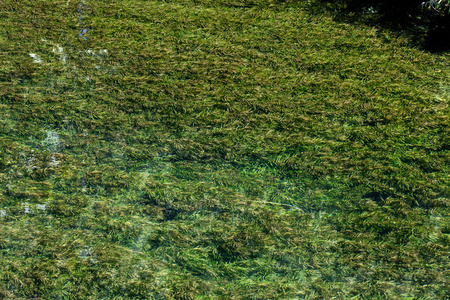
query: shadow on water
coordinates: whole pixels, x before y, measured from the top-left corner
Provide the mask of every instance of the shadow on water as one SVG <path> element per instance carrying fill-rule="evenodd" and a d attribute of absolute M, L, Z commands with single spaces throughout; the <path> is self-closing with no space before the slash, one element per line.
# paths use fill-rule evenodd
<path fill-rule="evenodd" d="M 332 15 L 334 20 L 339 22 L 356 23 L 368 25 L 377 28 L 382 32 L 388 29 L 391 33 L 408 38 L 410 45 L 431 53 L 441 53 L 450 51 L 450 12 L 438 12 L 432 9 L 427 10 L 421 5 L 423 1 L 396 1 L 370 0 L 361 1 L 345 0 L 318 0 L 310 3 L 308 10 L 312 14 L 317 15 L 328 13 Z"/>
<path fill-rule="evenodd" d="M 443 19 L 435 27 L 428 31 L 427 36 L 423 45 L 424 49 L 430 52 L 446 52 L 450 51 L 450 17 Z"/>

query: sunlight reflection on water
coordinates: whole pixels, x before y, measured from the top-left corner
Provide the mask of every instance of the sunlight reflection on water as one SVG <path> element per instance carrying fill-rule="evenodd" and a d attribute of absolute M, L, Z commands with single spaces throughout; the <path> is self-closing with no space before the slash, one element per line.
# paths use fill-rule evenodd
<path fill-rule="evenodd" d="M 84 0 L 80 1 L 78 8 L 78 21 L 79 23 L 83 23 L 84 17 L 84 13 L 86 9 L 87 5 L 87 4 Z M 90 28 L 86 27 L 79 30 L 79 38 L 81 38 L 86 41 L 88 39 L 86 35 L 86 34 L 89 29 Z"/>

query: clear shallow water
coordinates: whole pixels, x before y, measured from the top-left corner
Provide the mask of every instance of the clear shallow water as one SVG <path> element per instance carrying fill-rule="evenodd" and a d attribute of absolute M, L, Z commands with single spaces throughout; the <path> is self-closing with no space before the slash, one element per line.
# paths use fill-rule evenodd
<path fill-rule="evenodd" d="M 94 298 L 123 297 L 173 299 L 192 299 L 202 294 L 261 298 L 330 298 L 338 294 L 345 298 L 365 293 L 371 297 L 413 297 L 421 286 L 427 298 L 444 294 L 445 265 L 439 263 L 439 257 L 444 257 L 446 216 L 437 210 L 430 213 L 420 208 L 402 215 L 405 204 L 395 198 L 395 193 L 368 190 L 367 186 L 345 186 L 346 175 L 333 171 L 332 165 L 356 168 L 351 164 L 341 164 L 350 158 L 344 155 L 336 159 L 329 155 L 340 140 L 330 139 L 325 130 L 291 137 L 295 144 L 276 137 L 284 132 L 269 126 L 271 119 L 260 122 L 256 133 L 250 132 L 251 125 L 268 115 L 282 123 L 282 118 L 262 102 L 249 107 L 236 117 L 230 113 L 236 104 L 225 100 L 217 105 L 209 100 L 181 93 L 173 96 L 180 82 L 189 82 L 189 74 L 155 72 L 143 80 L 135 74 L 121 73 L 126 67 L 112 60 L 114 45 L 97 45 L 93 33 L 98 28 L 87 27 L 89 2 L 82 2 L 77 29 L 69 32 L 82 43 L 76 46 L 46 40 L 42 50 L 27 58 L 45 70 L 35 82 L 25 82 L 23 96 L 28 106 L 17 106 L 20 123 L 36 124 L 32 129 L 17 130 L 9 138 L 13 140 L 5 149 L 14 150 L 15 156 L 1 152 L 11 162 L 2 177 L 6 192 L 1 196 L 5 204 L 0 213 L 7 236 L 1 243 L 7 261 L 17 261 L 18 268 L 9 268 L 2 291 L 19 294 L 29 288 L 36 295 L 41 287 L 45 287 L 55 299 L 95 292 Z M 365 154 L 357 162 L 373 160 L 367 166 L 380 173 L 388 172 L 383 164 L 395 163 Z M 134 94 L 157 85 L 160 76 L 168 80 L 158 94 L 140 98 L 132 98 Z M 273 140 L 277 141 L 283 148 L 304 142 L 297 153 L 285 153 Z M 294 123 L 306 130 L 312 124 L 305 116 Z M 244 124 L 230 135 L 228 119 Z M 178 68 L 186 58 L 180 57 L 175 62 L 165 59 L 167 66 Z M 375 176 L 360 169 L 347 176 Z M 28 286 L 13 280 L 14 276 L 30 279 Z M 31 273 L 29 265 L 46 271 Z M 396 184 L 386 180 L 381 183 L 397 188 Z M 215 112 L 210 122 L 203 117 Z M 203 85 L 195 91 L 200 93 L 208 87 Z M 326 117 L 316 123 L 332 122 Z M 147 101 L 144 106 L 129 104 Z M 424 266 L 424 261 L 433 264 L 433 268 Z M 195 114 L 196 119 L 183 118 Z M 424 282 L 433 286 L 423 288 Z"/>

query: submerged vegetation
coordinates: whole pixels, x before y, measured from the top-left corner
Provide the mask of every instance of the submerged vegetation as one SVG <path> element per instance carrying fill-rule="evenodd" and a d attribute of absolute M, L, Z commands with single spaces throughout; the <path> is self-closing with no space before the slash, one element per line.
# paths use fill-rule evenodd
<path fill-rule="evenodd" d="M 2 62 L 0 74 L 0 299 L 342 299 L 445 299 L 450 297 L 450 89 L 449 54 L 429 54 L 410 46 L 405 38 L 366 26 L 334 22 L 329 14 L 315 15 L 308 13 L 311 2 L 244 0 L 111 1 L 67 0 L 0 1 L 0 50 Z"/>
<path fill-rule="evenodd" d="M 316 11 L 320 13 L 324 10 L 332 11 L 334 16 L 334 20 L 339 20 L 347 22 L 364 24 L 380 28 L 389 28 L 391 32 L 395 32 L 407 37 L 410 43 L 424 50 L 431 52 L 450 52 L 450 0 L 430 0 L 428 1 L 418 0 L 319 0 L 320 4 L 310 5 L 310 12 Z"/>

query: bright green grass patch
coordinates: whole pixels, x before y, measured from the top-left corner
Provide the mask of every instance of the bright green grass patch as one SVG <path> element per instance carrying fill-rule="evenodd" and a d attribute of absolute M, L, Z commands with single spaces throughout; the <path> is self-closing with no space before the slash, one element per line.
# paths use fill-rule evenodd
<path fill-rule="evenodd" d="M 333 22 L 330 16 L 310 16 L 302 4 L 255 1 L 84 1 L 2 1 L 1 10 L 0 54 L 5 63 L 0 69 L 0 194 L 1 250 L 0 296 L 12 299 L 46 298 L 53 299 L 271 299 L 378 299 L 449 298 L 450 189 L 449 164 L 449 56 L 428 54 L 408 47 L 403 39 L 383 40 L 375 29 Z"/>

